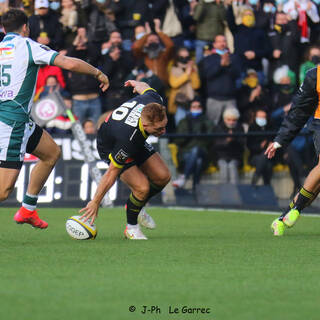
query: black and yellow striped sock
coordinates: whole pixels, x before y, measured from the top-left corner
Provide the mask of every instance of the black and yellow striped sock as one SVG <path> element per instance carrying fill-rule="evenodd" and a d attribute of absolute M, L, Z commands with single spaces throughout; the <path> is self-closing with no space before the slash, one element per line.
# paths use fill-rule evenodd
<path fill-rule="evenodd" d="M 145 204 L 145 200 L 140 200 L 138 199 L 131 193 L 128 200 L 127 201 L 126 205 L 127 223 L 131 225 L 137 225 L 137 221 L 139 213 L 141 209 L 144 205 Z"/>
<path fill-rule="evenodd" d="M 315 194 L 309 191 L 308 191 L 302 187 L 299 192 L 298 198 L 297 199 L 295 203 L 295 208 L 299 211 L 303 210 L 314 198 L 315 196 Z"/>
<path fill-rule="evenodd" d="M 153 183 L 154 182 L 149 181 L 149 183 L 150 187 L 148 196 L 145 202 L 147 203 L 151 197 L 152 198 L 155 195 L 161 192 L 164 188 L 164 186 L 160 186 Z"/>

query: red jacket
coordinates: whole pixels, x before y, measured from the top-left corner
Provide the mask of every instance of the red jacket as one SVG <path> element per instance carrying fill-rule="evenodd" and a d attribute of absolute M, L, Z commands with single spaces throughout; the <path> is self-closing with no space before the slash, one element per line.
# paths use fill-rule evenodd
<path fill-rule="evenodd" d="M 36 92 L 40 89 L 38 88 L 44 87 L 48 76 L 54 76 L 57 78 L 58 82 L 62 88 L 65 88 L 66 86 L 65 80 L 62 72 L 61 68 L 60 68 L 56 66 L 51 66 L 47 65 L 40 68 L 38 73 L 38 77 L 36 85 Z"/>

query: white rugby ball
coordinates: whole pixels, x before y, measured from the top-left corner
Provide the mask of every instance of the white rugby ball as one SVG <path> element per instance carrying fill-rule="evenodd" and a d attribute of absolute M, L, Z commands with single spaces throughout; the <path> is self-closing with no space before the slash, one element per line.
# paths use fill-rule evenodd
<path fill-rule="evenodd" d="M 97 235 L 97 230 L 95 224 L 91 225 L 88 220 L 85 222 L 79 218 L 82 216 L 72 216 L 67 220 L 66 225 L 66 230 L 69 235 L 73 238 L 78 240 L 82 240 L 95 239 Z"/>

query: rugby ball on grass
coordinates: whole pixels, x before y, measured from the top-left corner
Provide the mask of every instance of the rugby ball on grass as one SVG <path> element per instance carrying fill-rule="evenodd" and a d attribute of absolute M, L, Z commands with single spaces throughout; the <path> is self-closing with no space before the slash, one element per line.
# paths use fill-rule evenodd
<path fill-rule="evenodd" d="M 67 220 L 66 225 L 66 230 L 69 235 L 73 238 L 78 240 L 82 240 L 95 239 L 97 235 L 97 230 L 95 224 L 91 225 L 88 220 L 85 222 L 79 218 L 82 216 L 72 216 Z"/>

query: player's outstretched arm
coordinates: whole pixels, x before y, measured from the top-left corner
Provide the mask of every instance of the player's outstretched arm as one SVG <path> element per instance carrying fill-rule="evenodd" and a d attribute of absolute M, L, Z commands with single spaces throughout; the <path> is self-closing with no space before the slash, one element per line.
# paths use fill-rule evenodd
<path fill-rule="evenodd" d="M 115 182 L 122 168 L 118 168 L 113 165 L 113 163 L 110 163 L 110 165 L 108 169 L 103 176 L 98 186 L 93 199 L 88 203 L 86 207 L 81 209 L 79 212 L 84 214 L 81 217 L 82 220 L 84 217 L 84 222 L 88 220 L 89 219 L 91 219 L 91 224 L 93 224 L 98 214 L 99 207 L 102 200 L 105 195 L 109 190 Z"/>
<path fill-rule="evenodd" d="M 270 159 L 274 157 L 277 150 L 277 149 L 281 147 L 281 145 L 277 142 L 273 142 L 271 143 L 270 143 L 265 152 L 265 156 L 266 155 L 268 159 Z"/>
<path fill-rule="evenodd" d="M 60 54 L 55 58 L 54 63 L 54 65 L 59 67 L 63 69 L 69 70 L 69 71 L 81 73 L 93 76 L 101 83 L 99 87 L 103 90 L 101 91 L 106 91 L 108 89 L 109 85 L 109 80 L 107 76 L 103 72 L 91 65 L 80 59 L 61 55 Z"/>
<path fill-rule="evenodd" d="M 133 80 L 129 80 L 125 82 L 124 86 L 127 87 L 133 87 L 133 93 L 137 93 L 142 94 L 145 90 L 150 88 L 150 87 L 147 83 Z"/>

